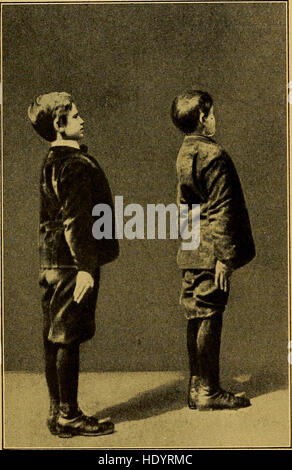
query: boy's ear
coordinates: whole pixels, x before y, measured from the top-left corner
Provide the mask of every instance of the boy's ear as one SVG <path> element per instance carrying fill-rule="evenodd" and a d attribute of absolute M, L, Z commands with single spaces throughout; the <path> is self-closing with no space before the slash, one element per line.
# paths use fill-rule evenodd
<path fill-rule="evenodd" d="M 59 116 L 58 118 L 57 116 L 53 122 L 54 128 L 56 132 L 63 132 L 64 130 L 64 125 L 61 124 L 59 120 Z"/>
<path fill-rule="evenodd" d="M 206 117 L 205 119 L 204 113 L 205 112 L 201 111 L 200 110 L 199 121 L 203 126 L 205 122 Z"/>

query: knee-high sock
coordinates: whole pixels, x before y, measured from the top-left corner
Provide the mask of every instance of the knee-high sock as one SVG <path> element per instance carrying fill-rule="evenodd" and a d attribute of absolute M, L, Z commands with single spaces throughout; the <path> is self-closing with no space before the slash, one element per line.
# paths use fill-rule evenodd
<path fill-rule="evenodd" d="M 78 406 L 77 398 L 78 392 L 79 361 L 79 345 L 75 346 L 67 347 L 59 347 L 57 354 L 57 371 L 59 387 L 60 403 L 60 410 L 65 416 L 73 415 L 77 412 Z"/>
<path fill-rule="evenodd" d="M 59 403 L 59 387 L 56 363 L 58 347 L 53 343 L 44 338 L 44 346 L 45 368 L 45 372 L 48 389 L 51 402 L 51 405 Z"/>
<path fill-rule="evenodd" d="M 202 387 L 210 392 L 216 391 L 219 387 L 219 363 L 220 349 L 222 325 L 222 314 L 218 313 L 212 317 L 200 320 L 200 324 L 198 329 L 197 342 L 197 349 L 199 369 L 200 383 L 201 387 Z"/>

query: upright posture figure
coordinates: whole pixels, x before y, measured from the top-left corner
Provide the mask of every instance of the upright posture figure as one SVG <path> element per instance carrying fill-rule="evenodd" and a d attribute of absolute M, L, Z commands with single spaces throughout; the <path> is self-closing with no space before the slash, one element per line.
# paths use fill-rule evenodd
<path fill-rule="evenodd" d="M 222 322 L 222 315 L 228 299 L 230 277 L 233 271 L 251 261 L 256 254 L 248 215 L 238 175 L 231 159 L 220 145 L 211 138 L 215 133 L 215 119 L 212 99 L 208 93 L 196 90 L 190 90 L 176 97 L 172 105 L 172 121 L 185 135 L 177 160 L 178 192 L 178 204 L 187 204 L 189 209 L 189 220 L 192 220 L 192 204 L 200 204 L 200 243 L 198 248 L 194 251 L 179 249 L 178 262 L 183 274 L 180 302 L 185 309 L 187 321 L 187 341 L 190 369 L 190 378 L 188 402 L 190 408 L 202 410 L 211 409 L 234 409 L 251 405 L 245 396 L 237 396 L 220 388 L 219 379 L 219 358 Z"/>
<path fill-rule="evenodd" d="M 99 421 L 93 417 L 85 416 L 79 408 L 77 399 L 79 366 L 79 344 L 92 338 L 95 332 L 95 310 L 99 286 L 100 266 L 117 258 L 119 250 L 116 238 L 95 240 L 92 234 L 93 217 L 92 210 L 97 203 L 109 204 L 113 208 L 111 192 L 105 175 L 95 159 L 88 154 L 86 147 L 80 148 L 79 142 L 82 138 L 84 123 L 71 96 L 64 92 L 54 92 L 39 96 L 28 109 L 28 116 L 34 128 L 41 137 L 50 142 L 51 146 L 42 166 L 40 188 L 40 284 L 43 289 L 42 304 L 44 320 L 43 336 L 44 340 L 46 376 L 50 399 L 50 410 L 47 422 L 50 432 L 61 437 L 70 437 L 76 435 L 99 435 L 113 433 L 114 425 L 109 421 Z"/>

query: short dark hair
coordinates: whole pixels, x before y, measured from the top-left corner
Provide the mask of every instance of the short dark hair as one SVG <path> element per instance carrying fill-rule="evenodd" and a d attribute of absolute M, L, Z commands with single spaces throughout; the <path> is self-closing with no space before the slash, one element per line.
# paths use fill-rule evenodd
<path fill-rule="evenodd" d="M 54 126 L 54 121 L 58 116 L 58 120 L 62 125 L 66 125 L 67 121 L 67 116 L 70 109 L 72 109 L 73 99 L 71 95 L 65 92 L 52 92 L 38 96 L 28 108 L 28 116 L 32 125 L 38 134 L 46 140 L 50 142 L 54 141 L 56 138 L 56 132 Z"/>
<path fill-rule="evenodd" d="M 205 117 L 207 117 L 213 105 L 213 100 L 209 93 L 203 91 L 191 89 L 177 96 L 173 101 L 171 109 L 171 117 L 174 124 L 177 127 L 185 134 L 190 134 L 196 130 L 199 122 L 200 112 L 203 112 Z"/>

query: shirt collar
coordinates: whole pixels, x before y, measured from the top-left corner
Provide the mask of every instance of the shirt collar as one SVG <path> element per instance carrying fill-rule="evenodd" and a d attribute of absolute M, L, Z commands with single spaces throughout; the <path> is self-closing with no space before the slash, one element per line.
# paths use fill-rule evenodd
<path fill-rule="evenodd" d="M 70 147 L 78 149 L 80 149 L 80 146 L 78 142 L 74 140 L 56 140 L 51 143 L 51 147 L 55 147 L 62 146 Z"/>
<path fill-rule="evenodd" d="M 201 140 L 209 142 L 215 142 L 215 139 L 214 141 L 213 137 L 200 134 L 187 134 L 186 136 L 185 134 L 185 139 L 188 140 L 192 141 L 193 140 Z"/>

